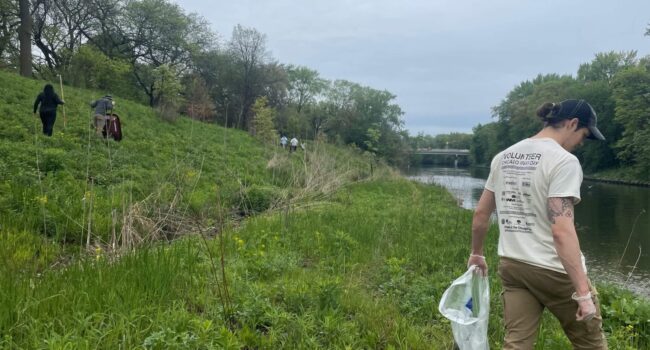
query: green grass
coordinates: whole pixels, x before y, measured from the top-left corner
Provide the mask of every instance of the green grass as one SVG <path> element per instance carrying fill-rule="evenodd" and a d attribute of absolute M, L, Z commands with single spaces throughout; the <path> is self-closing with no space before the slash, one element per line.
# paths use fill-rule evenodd
<path fill-rule="evenodd" d="M 456 207 L 456 201 L 443 189 L 396 179 L 384 168 L 369 178 L 368 160 L 357 152 L 322 144 L 309 144 L 309 152 L 289 156 L 263 146 L 242 132 L 180 118 L 175 124 L 161 121 L 149 108 L 118 99 L 118 111 L 124 122 L 125 139 L 119 144 L 88 136 L 90 113 L 87 102 L 102 94 L 66 88 L 68 126 L 62 131 L 62 112 L 51 139 L 40 137 L 30 111 L 32 100 L 43 84 L 0 72 L 0 174 L 0 349 L 451 349 L 453 342 L 449 322 L 439 314 L 436 307 L 445 288 L 464 271 L 469 247 L 471 212 Z M 606 329 L 611 349 L 644 349 L 650 345 L 650 308 L 648 302 L 612 287 L 600 287 Z M 503 336 L 496 251 L 496 227 L 491 228 L 486 254 L 492 270 L 491 285 L 490 347 L 500 348 Z M 536 349 L 565 349 L 570 346 L 554 318 L 546 314 Z M 139 247 L 125 243 L 124 239 L 154 234 L 159 238 Z M 92 247 L 83 249 L 83 254 L 70 254 L 86 243 L 89 221 Z M 111 247 L 113 227 L 117 233 L 118 250 Z"/>
<path fill-rule="evenodd" d="M 115 231 L 118 240 L 128 218 L 129 229 L 145 231 L 155 225 L 155 233 L 160 236 L 172 235 L 179 230 L 178 218 L 198 218 L 208 216 L 218 208 L 223 208 L 230 216 L 264 211 L 280 198 L 288 196 L 287 189 L 300 190 L 302 179 L 306 176 L 301 152 L 296 153 L 292 159 L 275 147 L 265 147 L 244 132 L 181 118 L 172 123 L 163 121 L 149 108 L 117 97 L 115 110 L 122 118 L 124 138 L 121 142 L 106 141 L 95 136 L 89 126 L 93 114 L 88 104 L 103 93 L 65 87 L 67 126 L 63 127 L 63 110 L 60 106 L 52 138 L 42 137 L 40 120 L 31 113 L 34 98 L 42 89 L 44 82 L 26 79 L 0 71 L 0 229 L 7 233 L 27 232 L 46 237 L 58 242 L 102 244 L 111 243 Z M 367 177 L 366 160 L 356 152 L 342 150 L 326 145 L 317 145 L 336 169 L 346 167 L 357 169 L 349 178 Z M 315 145 L 310 144 L 310 155 L 315 154 Z"/>
<path fill-rule="evenodd" d="M 345 186 L 328 202 L 309 209 L 260 215 L 246 220 L 241 226 L 224 230 L 225 269 L 232 308 L 225 307 L 219 291 L 224 289 L 219 266 L 215 269 L 210 257 L 219 258 L 219 239 L 207 241 L 194 237 L 125 255 L 113 262 L 98 251 L 94 259 L 34 276 L 3 270 L 1 281 L 0 327 L 5 335 L 3 345 L 7 348 L 46 348 L 105 349 L 125 348 L 146 349 L 217 349 L 225 348 L 294 349 L 371 349 L 451 349 L 452 341 L 449 323 L 437 311 L 438 300 L 452 280 L 463 273 L 469 241 L 470 212 L 454 207 L 454 200 L 440 188 L 419 185 L 403 180 L 383 180 Z M 611 349 L 640 349 L 648 346 L 649 304 L 616 289 L 602 288 L 601 292 L 605 322 Z M 503 335 L 498 277 L 491 273 L 491 313 L 489 334 L 491 347 L 499 349 Z M 550 315 L 545 315 L 537 349 L 566 349 L 569 345 L 558 324 Z M 492 227 L 486 256 L 494 272 L 497 262 L 495 247 L 496 231 Z"/>

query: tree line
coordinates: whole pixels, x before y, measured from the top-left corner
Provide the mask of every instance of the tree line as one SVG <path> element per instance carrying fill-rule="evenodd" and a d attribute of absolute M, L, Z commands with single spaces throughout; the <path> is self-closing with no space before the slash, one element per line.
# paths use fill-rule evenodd
<path fill-rule="evenodd" d="M 269 142 L 279 139 L 280 134 L 306 139 L 321 139 L 340 144 L 349 144 L 396 164 L 418 159 L 405 156 L 415 148 L 470 148 L 472 164 L 487 164 L 498 151 L 523 138 L 531 135 L 542 126 L 533 113 L 542 102 L 584 97 L 598 111 L 600 128 L 608 140 L 603 143 L 589 142 L 577 152 L 587 173 L 626 166 L 639 178 L 650 178 L 650 138 L 647 124 L 650 107 L 650 57 L 638 58 L 636 51 L 597 53 L 593 61 L 580 66 L 576 76 L 548 74 L 520 83 L 491 111 L 496 121 L 474 127 L 473 135 L 461 134 L 410 137 L 404 129 L 403 114 L 392 93 L 345 80 L 326 80 L 317 71 L 307 67 L 280 63 L 266 49 L 266 36 L 253 28 L 236 25 L 227 41 L 212 30 L 206 19 L 194 13 L 187 13 L 175 3 L 165 0 L 0 0 L 0 68 L 47 80 L 54 80 L 60 75 L 65 83 L 134 99 L 155 108 L 163 119 L 174 120 L 181 113 L 198 120 L 243 129 Z"/>
<path fill-rule="evenodd" d="M 557 102 L 569 98 L 585 99 L 593 106 L 598 116 L 598 126 L 606 138 L 605 142 L 586 141 L 584 146 L 576 152 L 586 173 L 622 168 L 633 178 L 649 180 L 650 174 L 650 56 L 638 58 L 636 51 L 620 52 L 597 53 L 591 62 L 580 65 L 575 76 L 553 74 L 539 75 L 534 79 L 525 81 L 516 86 L 493 110 L 494 122 L 476 126 L 473 131 L 470 149 L 473 163 L 487 165 L 495 154 L 523 138 L 534 135 L 543 125 L 535 115 L 536 108 L 545 102 Z M 650 35 L 650 27 L 645 34 Z"/>
<path fill-rule="evenodd" d="M 266 46 L 266 36 L 253 28 L 237 25 L 233 29 L 230 39 L 226 40 L 212 30 L 206 19 L 194 13 L 187 13 L 178 5 L 166 0 L 0 0 L 0 68 L 47 80 L 55 80 L 60 75 L 65 83 L 78 87 L 94 89 L 142 102 L 156 109 L 162 118 L 172 122 L 181 113 L 198 120 L 246 130 L 270 142 L 281 134 L 307 139 L 322 139 L 339 144 L 351 144 L 374 155 L 398 163 L 408 151 L 408 134 L 403 128 L 402 110 L 395 102 L 396 95 L 384 90 L 379 90 L 346 80 L 326 80 L 317 71 L 307 67 L 280 63 L 271 56 Z"/>

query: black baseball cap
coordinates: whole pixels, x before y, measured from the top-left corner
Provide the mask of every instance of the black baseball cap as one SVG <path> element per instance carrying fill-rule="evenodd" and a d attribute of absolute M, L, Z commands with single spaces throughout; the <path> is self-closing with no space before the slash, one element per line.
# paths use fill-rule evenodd
<path fill-rule="evenodd" d="M 567 119 L 578 118 L 580 125 L 588 128 L 590 132 L 589 139 L 596 139 L 604 142 L 605 138 L 597 127 L 597 116 L 591 105 L 584 100 L 572 99 L 568 99 L 560 102 L 560 108 L 557 112 L 553 113 L 555 117 L 562 119 Z"/>

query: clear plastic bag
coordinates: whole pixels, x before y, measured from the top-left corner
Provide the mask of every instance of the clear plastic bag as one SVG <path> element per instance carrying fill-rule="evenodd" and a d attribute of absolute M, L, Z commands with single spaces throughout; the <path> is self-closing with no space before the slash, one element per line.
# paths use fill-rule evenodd
<path fill-rule="evenodd" d="M 455 340 L 460 350 L 489 350 L 487 334 L 489 314 L 489 285 L 488 278 L 481 276 L 478 272 L 474 272 L 477 267 L 473 264 L 464 274 L 454 281 L 451 285 L 444 293 L 439 304 L 439 309 L 440 313 L 451 321 L 452 332 Z"/>

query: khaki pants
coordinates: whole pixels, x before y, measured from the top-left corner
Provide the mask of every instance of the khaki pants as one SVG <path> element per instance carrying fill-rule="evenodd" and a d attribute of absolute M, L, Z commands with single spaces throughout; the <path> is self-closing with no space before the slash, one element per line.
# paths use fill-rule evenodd
<path fill-rule="evenodd" d="M 104 127 L 106 123 L 107 117 L 103 115 L 100 114 L 96 114 L 94 117 L 94 124 L 96 131 L 97 134 L 101 134 Z"/>
<path fill-rule="evenodd" d="M 503 349 L 533 349 L 543 311 L 546 307 L 558 319 L 565 333 L 575 349 L 607 349 L 607 343 L 602 330 L 602 319 L 596 289 L 590 284 L 590 289 L 593 296 L 597 312 L 596 316 L 589 321 L 576 321 L 576 316 L 578 305 L 571 297 L 574 288 L 567 274 L 531 265 L 511 259 L 501 258 L 498 269 L 498 273 L 501 279 L 503 287 L 502 294 L 506 332 Z"/>

